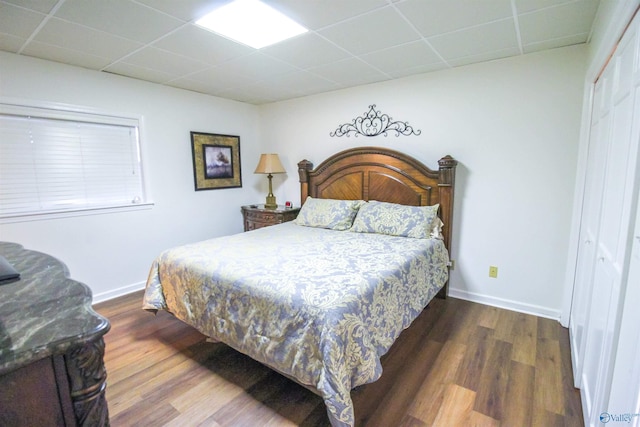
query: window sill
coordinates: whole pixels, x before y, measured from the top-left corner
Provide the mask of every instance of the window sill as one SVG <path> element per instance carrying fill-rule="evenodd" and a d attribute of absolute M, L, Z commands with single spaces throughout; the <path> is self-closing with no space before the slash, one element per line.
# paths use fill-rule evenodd
<path fill-rule="evenodd" d="M 73 210 L 45 212 L 33 214 L 18 214 L 4 217 L 0 217 L 0 224 L 37 221 L 82 216 L 129 212 L 133 211 L 148 210 L 154 206 L 154 202 L 146 202 L 133 205 L 119 206 L 87 208 Z"/>

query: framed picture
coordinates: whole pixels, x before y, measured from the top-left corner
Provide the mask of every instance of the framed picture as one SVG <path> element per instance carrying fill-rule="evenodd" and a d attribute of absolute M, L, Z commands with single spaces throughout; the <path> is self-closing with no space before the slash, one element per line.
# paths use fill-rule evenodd
<path fill-rule="evenodd" d="M 238 187 L 242 187 L 240 160 L 240 140 L 239 136 L 226 135 L 195 132 L 191 132 L 191 137 L 195 186 L 195 191 Z"/>

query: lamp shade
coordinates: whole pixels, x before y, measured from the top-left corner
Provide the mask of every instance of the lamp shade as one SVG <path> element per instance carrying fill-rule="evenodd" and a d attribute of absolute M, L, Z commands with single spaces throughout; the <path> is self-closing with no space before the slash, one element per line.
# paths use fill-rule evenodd
<path fill-rule="evenodd" d="M 277 154 L 261 154 L 259 162 L 254 172 L 254 173 L 267 174 L 271 174 L 286 173 L 285 169 L 281 163 Z"/>

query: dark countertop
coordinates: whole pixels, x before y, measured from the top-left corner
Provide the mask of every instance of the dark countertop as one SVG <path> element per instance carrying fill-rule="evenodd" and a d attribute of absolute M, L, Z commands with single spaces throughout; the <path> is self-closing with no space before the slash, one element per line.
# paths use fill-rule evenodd
<path fill-rule="evenodd" d="M 70 278 L 68 269 L 62 262 L 49 255 L 25 249 L 20 245 L 14 243 L 0 242 L 0 255 L 4 256 L 22 276 L 20 280 L 0 284 L 0 375 L 52 355 L 65 353 L 72 347 L 83 344 L 107 333 L 110 327 L 108 320 L 93 311 L 91 290 L 85 285 Z"/>

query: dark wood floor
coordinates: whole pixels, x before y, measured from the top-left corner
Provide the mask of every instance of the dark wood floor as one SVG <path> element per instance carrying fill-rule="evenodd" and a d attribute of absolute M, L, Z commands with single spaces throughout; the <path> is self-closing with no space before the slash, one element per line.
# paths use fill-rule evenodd
<path fill-rule="evenodd" d="M 376 382 L 352 391 L 358 426 L 515 426 L 583 426 L 579 393 L 573 386 L 567 331 L 555 321 L 450 298 L 446 300 L 436 299 L 400 338 L 383 360 L 384 375 Z M 107 399 L 112 426 L 328 426 L 328 421 L 322 399 L 305 389 L 222 344 L 207 343 L 203 335 L 164 312 L 155 316 L 140 309 L 143 294 L 139 292 L 96 305 L 96 310 L 111 321 L 111 330 L 106 336 Z"/>

